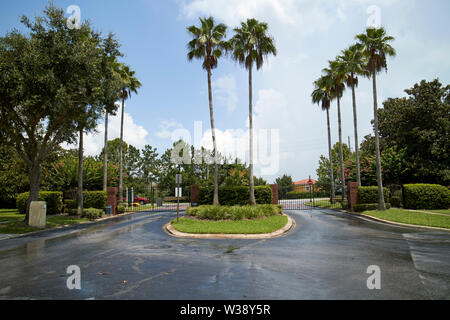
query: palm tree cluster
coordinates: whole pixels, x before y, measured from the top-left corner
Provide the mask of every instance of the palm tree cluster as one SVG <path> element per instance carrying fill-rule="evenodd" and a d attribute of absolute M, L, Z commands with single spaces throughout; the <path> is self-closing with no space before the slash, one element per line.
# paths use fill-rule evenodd
<path fill-rule="evenodd" d="M 323 69 L 321 77 L 314 82 L 314 90 L 311 96 L 313 103 L 318 104 L 327 112 L 329 155 L 331 174 L 331 196 L 333 203 L 335 200 L 335 193 L 331 147 L 331 132 L 329 112 L 333 100 L 337 100 L 338 122 L 338 129 L 340 152 L 340 179 L 342 187 L 343 197 L 344 201 L 346 197 L 343 154 L 342 131 L 341 104 L 341 99 L 346 88 L 351 88 L 353 105 L 353 117 L 356 152 L 356 180 L 361 187 L 358 128 L 357 119 L 357 107 L 355 90 L 359 83 L 359 77 L 371 78 L 373 83 L 374 119 L 374 127 L 376 150 L 377 178 L 379 203 L 379 210 L 386 210 L 383 191 L 382 171 L 380 159 L 380 151 L 378 125 L 376 74 L 383 70 L 387 70 L 387 57 L 397 55 L 395 50 L 389 43 L 395 39 L 386 34 L 386 30 L 382 27 L 378 28 L 368 27 L 365 33 L 357 35 L 355 38 L 357 42 L 341 52 L 341 55 L 337 56 L 335 60 L 329 61 L 329 66 Z"/>
<path fill-rule="evenodd" d="M 268 24 L 254 19 L 248 19 L 238 27 L 234 29 L 234 35 L 230 40 L 226 40 L 228 27 L 223 24 L 216 24 L 213 17 L 207 18 L 200 18 L 200 26 L 191 26 L 187 28 L 188 32 L 192 36 L 192 40 L 187 44 L 188 54 L 188 60 L 199 59 L 203 61 L 202 67 L 207 71 L 209 106 L 215 166 L 214 191 L 213 205 L 219 205 L 218 182 L 218 170 L 217 147 L 215 131 L 211 78 L 213 69 L 217 68 L 219 59 L 225 54 L 229 53 L 234 61 L 238 62 L 248 70 L 249 78 L 249 123 L 250 181 L 250 197 L 249 201 L 252 206 L 256 204 L 254 189 L 253 132 L 253 97 L 252 93 L 253 71 L 253 67 L 256 65 L 257 70 L 261 69 L 267 57 L 272 54 L 276 56 L 277 52 L 273 39 L 268 33 Z"/>

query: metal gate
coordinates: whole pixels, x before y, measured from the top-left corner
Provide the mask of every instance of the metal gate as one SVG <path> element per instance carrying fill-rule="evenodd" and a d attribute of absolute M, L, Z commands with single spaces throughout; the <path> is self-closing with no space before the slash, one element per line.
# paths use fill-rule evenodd
<path fill-rule="evenodd" d="M 179 207 L 181 211 L 183 211 L 190 207 L 190 187 L 182 188 L 182 197 L 180 198 L 175 197 L 175 187 L 172 191 L 167 188 L 162 188 L 157 185 L 149 185 L 144 186 L 140 185 L 128 186 L 124 186 L 123 203 L 126 212 L 135 212 L 158 211 L 177 211 L 178 203 L 179 201 Z"/>
<path fill-rule="evenodd" d="M 342 207 L 342 197 L 336 197 L 334 201 L 331 201 L 330 192 L 322 190 L 321 189 L 309 184 L 305 184 L 301 185 L 278 186 L 279 200 L 279 204 L 282 205 L 285 210 L 310 210 L 328 208 L 333 209 Z"/>

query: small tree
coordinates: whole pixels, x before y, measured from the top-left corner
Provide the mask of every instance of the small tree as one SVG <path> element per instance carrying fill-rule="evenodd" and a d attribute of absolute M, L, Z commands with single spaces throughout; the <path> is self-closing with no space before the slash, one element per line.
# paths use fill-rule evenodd
<path fill-rule="evenodd" d="M 78 130 L 76 124 L 85 114 L 84 106 L 96 105 L 101 94 L 102 81 L 105 77 L 101 72 L 102 50 L 100 35 L 92 30 L 89 23 L 85 22 L 77 29 L 70 29 L 67 25 L 63 10 L 57 8 L 50 4 L 44 11 L 44 17 L 36 18 L 34 23 L 24 16 L 21 21 L 30 32 L 25 35 L 15 30 L 0 38 L 0 127 L 7 138 L 7 143 L 13 145 L 27 164 L 29 169 L 30 196 L 28 202 L 28 209 L 31 201 L 37 201 L 40 187 L 41 167 L 49 152 L 63 142 L 74 143 Z M 25 219 L 28 224 L 29 209 Z"/>

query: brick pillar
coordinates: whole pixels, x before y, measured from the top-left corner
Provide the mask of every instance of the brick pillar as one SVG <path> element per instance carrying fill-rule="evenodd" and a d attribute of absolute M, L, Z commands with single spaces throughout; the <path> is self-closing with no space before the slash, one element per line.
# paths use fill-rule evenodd
<path fill-rule="evenodd" d="M 359 201 L 358 194 L 358 190 L 359 184 L 356 182 L 349 182 L 348 185 L 348 194 L 349 198 L 348 199 L 351 212 L 354 212 L 354 207 Z"/>
<path fill-rule="evenodd" d="M 198 206 L 199 202 L 199 195 L 200 187 L 197 185 L 192 185 L 190 189 L 190 198 L 191 206 Z"/>
<path fill-rule="evenodd" d="M 118 188 L 116 187 L 111 187 L 107 188 L 107 206 L 111 206 L 112 208 L 112 213 L 113 215 L 117 215 L 117 206 L 118 198 L 117 200 L 118 192 Z"/>
<path fill-rule="evenodd" d="M 278 187 L 278 185 L 277 184 L 273 184 L 271 185 L 270 185 L 272 189 L 272 204 L 277 205 L 279 204 Z"/>

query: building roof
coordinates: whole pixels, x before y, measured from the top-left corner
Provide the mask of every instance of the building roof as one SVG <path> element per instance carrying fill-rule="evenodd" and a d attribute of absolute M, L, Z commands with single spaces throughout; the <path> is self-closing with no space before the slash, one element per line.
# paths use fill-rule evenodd
<path fill-rule="evenodd" d="M 306 185 L 308 184 L 310 180 L 309 179 L 305 179 L 303 180 L 299 180 L 301 181 L 294 182 L 294 185 Z M 315 184 L 319 181 L 312 179 L 311 179 L 314 185 Z"/>

